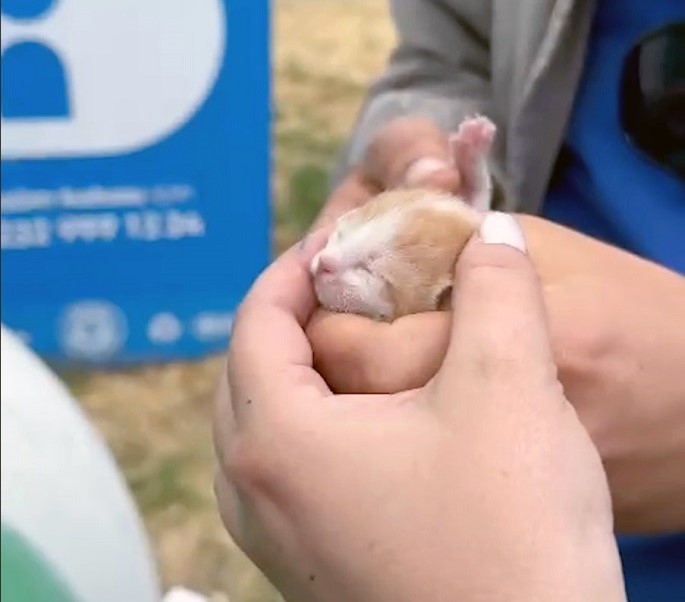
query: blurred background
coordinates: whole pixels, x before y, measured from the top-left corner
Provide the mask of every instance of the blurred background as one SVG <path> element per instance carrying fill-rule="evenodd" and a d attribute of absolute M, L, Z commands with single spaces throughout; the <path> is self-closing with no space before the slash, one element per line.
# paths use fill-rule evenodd
<path fill-rule="evenodd" d="M 218 518 L 211 486 L 213 467 L 210 427 L 212 396 L 222 358 L 225 340 L 220 336 L 205 348 L 193 349 L 185 359 L 183 348 L 162 359 L 134 353 L 126 366 L 56 364 L 56 370 L 109 445 L 120 466 L 144 519 L 164 586 L 183 584 L 217 600 L 267 601 L 278 597 L 231 542 Z M 272 153 L 270 198 L 247 198 L 242 189 L 220 190 L 224 202 L 232 207 L 270 201 L 270 223 L 245 216 L 249 228 L 271 228 L 268 254 L 278 253 L 301 236 L 326 198 L 329 175 L 335 156 L 352 124 L 367 85 L 383 67 L 394 41 L 386 0 L 273 0 L 271 8 L 272 106 Z M 222 239 L 222 243 L 195 255 L 187 250 L 189 266 L 198 261 L 211 277 L 213 263 L 229 266 L 229 277 L 237 267 L 246 246 L 263 244 L 269 238 L 254 230 L 239 240 L 229 231 L 224 235 L 208 213 L 205 228 Z M 7 182 L 3 181 L 3 319 L 12 327 L 13 295 L 20 294 L 13 286 L 12 262 L 21 263 L 11 241 L 18 238 L 9 221 L 17 213 L 6 200 Z M 19 171 L 23 163 L 7 157 L 3 145 L 3 179 L 18 181 L 20 185 L 31 186 L 31 170 Z M 138 256 L 139 250 L 127 251 L 119 259 L 115 248 L 108 257 L 119 271 L 109 272 L 108 281 L 116 288 L 119 277 Z M 257 0 L 228 1 L 228 57 L 242 51 L 231 47 L 231 7 L 235 8 L 236 19 Z M 54 269 L 62 280 L 49 285 L 57 296 L 60 282 L 83 278 L 61 263 Z M 232 74 L 228 87 L 239 87 L 249 97 L 251 86 L 248 75 Z M 162 255 L 151 258 L 145 286 L 156 287 L 155 261 L 164 260 Z M 238 280 L 227 293 L 225 304 L 230 306 L 232 295 L 242 295 L 245 280 Z M 3 95 L 21 110 L 21 99 L 6 86 L 3 72 Z M 79 167 L 68 161 L 64 166 L 64 185 L 72 174 L 79 177 Z M 229 166 L 240 150 L 229 146 L 220 161 Z M 33 288 L 47 308 L 53 301 L 52 295 Z M 114 162 L 92 168 L 106 174 L 119 168 Z M 62 359 L 59 353 L 45 353 L 49 360 Z M 257 275 L 254 267 L 243 276 L 248 279 Z M 173 160 L 160 168 L 174 171 Z M 163 311 L 165 302 L 149 301 Z M 223 291 L 208 290 L 207 295 L 223 295 Z M 12 3 L 3 1 L 3 15 Z M 86 245 L 74 252 L 88 254 Z M 233 113 L 225 117 L 228 123 L 237 116 Z M 43 264 L 50 248 L 38 260 Z M 3 119 L 7 116 L 3 97 Z M 189 65 L 177 65 L 179 72 Z M 244 219 L 238 213 L 230 219 Z"/>

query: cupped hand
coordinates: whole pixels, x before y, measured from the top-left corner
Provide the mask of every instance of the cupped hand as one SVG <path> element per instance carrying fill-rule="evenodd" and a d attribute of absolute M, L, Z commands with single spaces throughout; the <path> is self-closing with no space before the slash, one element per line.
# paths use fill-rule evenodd
<path fill-rule="evenodd" d="M 447 135 L 429 120 L 421 117 L 409 116 L 394 119 L 379 130 L 372 140 L 361 163 L 352 169 L 333 192 L 312 226 L 312 231 L 329 224 L 340 215 L 367 202 L 371 197 L 385 190 L 403 186 L 424 186 L 457 194 L 460 186 L 460 175 L 454 164 L 452 151 Z"/>
<path fill-rule="evenodd" d="M 449 311 L 435 311 L 404 316 L 391 323 L 378 322 L 362 316 L 317 310 L 308 324 L 306 330 L 314 351 L 315 367 L 336 393 L 390 393 L 423 386 L 434 376 L 442 363 L 449 340 L 452 318 Z M 585 355 L 590 338 L 602 332 L 601 315 L 597 310 L 597 284 L 593 278 L 583 278 L 588 263 L 602 261 L 605 248 L 584 236 L 536 217 L 521 215 L 516 218 L 526 234 L 529 254 L 541 280 L 542 293 L 549 311 L 552 348 L 561 370 L 575 366 L 579 360 L 580 346 Z M 513 301 L 502 295 L 500 303 L 508 304 Z M 583 285 L 586 294 L 578 290 L 578 285 Z"/>
<path fill-rule="evenodd" d="M 215 443 L 220 466 L 215 484 L 222 518 L 234 539 L 289 600 L 312 601 L 520 600 L 597 601 L 625 600 L 619 559 L 613 538 L 609 492 L 599 456 L 562 391 L 552 357 L 540 289 L 534 270 L 524 253 L 505 245 L 472 240 L 458 262 L 456 280 L 457 295 L 444 362 L 433 379 L 424 387 L 391 395 L 334 395 L 313 367 L 313 352 L 303 329 L 316 305 L 306 265 L 322 240 L 314 234 L 303 249 L 293 248 L 278 259 L 255 283 L 237 314 L 215 419 Z M 501 218 L 490 242 L 518 244 L 514 225 Z M 505 293 L 513 302 L 499 303 Z"/>
<path fill-rule="evenodd" d="M 315 351 L 317 367 L 333 390 L 340 392 L 394 392 L 423 385 L 435 372 L 444 355 L 450 315 L 434 312 L 398 321 L 390 327 L 354 315 L 334 313 L 319 307 L 312 314 L 308 330 Z M 372 140 L 360 165 L 354 167 L 333 192 L 309 231 L 328 231 L 336 218 L 348 211 L 364 204 L 381 191 L 402 186 L 430 187 L 452 193 L 459 193 L 461 177 L 455 166 L 448 136 L 428 119 L 412 115 L 392 120 L 378 131 Z M 388 350 L 392 350 L 393 362 L 383 370 L 378 370 L 378 362 L 386 364 Z M 407 335 L 414 344 L 403 344 Z"/>
<path fill-rule="evenodd" d="M 617 531 L 623 534 L 657 534 L 681 532 L 685 525 L 685 474 L 682 469 L 685 457 L 683 385 L 680 377 L 685 330 L 672 328 L 682 311 L 685 279 L 635 256 L 538 217 L 519 215 L 517 219 L 525 231 L 529 254 L 539 276 L 548 317 L 551 345 L 565 393 L 600 451 L 610 483 Z M 336 393 L 391 393 L 425 385 L 440 370 L 450 339 L 453 318 L 449 312 L 431 312 L 403 317 L 389 325 L 347 314 L 335 314 L 318 311 L 306 326 L 314 356 L 314 366 Z M 517 302 L 503 290 L 499 303 L 507 305 Z"/>

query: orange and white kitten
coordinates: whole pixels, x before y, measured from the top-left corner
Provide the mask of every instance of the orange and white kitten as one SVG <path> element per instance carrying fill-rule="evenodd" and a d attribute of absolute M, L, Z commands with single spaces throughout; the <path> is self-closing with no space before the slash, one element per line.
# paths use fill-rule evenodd
<path fill-rule="evenodd" d="M 494 124 L 485 117 L 478 116 L 464 120 L 450 140 L 455 167 L 459 170 L 462 182 L 461 192 L 458 196 L 434 190 L 417 188 L 389 190 L 381 193 L 364 205 L 341 216 L 323 249 L 313 258 L 310 268 L 318 300 L 323 307 L 331 311 L 355 313 L 377 320 L 390 321 L 407 314 L 450 308 L 455 263 L 463 247 L 478 228 L 483 214 L 491 205 L 492 186 L 487 161 L 496 130 Z"/>

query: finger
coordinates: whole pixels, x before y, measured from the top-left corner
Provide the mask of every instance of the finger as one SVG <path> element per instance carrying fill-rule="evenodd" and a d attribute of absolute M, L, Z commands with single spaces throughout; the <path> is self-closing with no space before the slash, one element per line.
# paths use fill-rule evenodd
<path fill-rule="evenodd" d="M 315 254 L 323 247 L 327 236 L 326 228 L 321 228 L 312 232 L 302 241 L 294 245 L 282 254 L 259 275 L 246 295 L 239 309 L 234 328 L 239 327 L 241 314 L 249 312 L 256 306 L 262 307 L 266 305 L 280 308 L 287 312 L 292 313 L 298 323 L 303 324 L 317 304 L 309 270 L 310 263 Z"/>
<path fill-rule="evenodd" d="M 541 287 L 533 265 L 527 256 L 523 234 L 513 216 L 491 212 L 484 219 L 479 234 L 470 241 L 457 262 L 451 335 L 444 362 L 436 378 L 436 384 L 446 396 L 460 386 L 469 386 L 486 393 L 493 387 L 533 390 L 556 380 L 556 370 L 554 366 Z"/>
<path fill-rule="evenodd" d="M 229 445 L 235 435 L 235 417 L 231 401 L 231 394 L 228 379 L 228 366 L 225 364 L 220 374 L 214 397 L 214 409 L 212 423 L 212 439 L 215 455 L 223 467 L 226 462 L 226 454 Z"/>
<path fill-rule="evenodd" d="M 450 165 L 443 161 L 424 156 L 410 164 L 405 175 L 402 185 L 406 187 L 420 187 L 438 190 L 455 194 L 459 192 L 462 183 L 459 171 Z"/>
<path fill-rule="evenodd" d="M 391 394 L 422 387 L 433 377 L 441 366 L 448 343 L 451 324 L 451 314 L 447 312 L 429 312 L 404 316 L 388 324 L 371 320 L 351 314 L 333 313 L 317 309 L 307 327 L 307 335 L 311 343 L 314 354 L 314 366 L 334 392 L 340 394 Z M 392 362 L 387 362 L 389 357 L 393 358 Z"/>
<path fill-rule="evenodd" d="M 238 311 L 231 337 L 228 360 L 229 381 L 231 385 L 231 403 L 239 426 L 244 425 L 243 419 L 253 403 L 266 405 L 278 402 L 287 394 L 299 400 L 315 395 L 330 394 L 323 380 L 312 368 L 312 351 L 303 329 L 317 303 L 308 271 L 310 261 L 323 243 L 323 233 L 319 231 L 307 237 L 304 249 L 297 245 L 278 258 L 256 281 Z"/>
<path fill-rule="evenodd" d="M 330 227 L 337 218 L 347 212 L 366 203 L 369 199 L 381 190 L 358 170 L 353 170 L 336 189 L 311 226 L 310 231 L 317 230 L 326 227 Z"/>
<path fill-rule="evenodd" d="M 215 472 L 213 483 L 213 487 L 220 518 L 229 535 L 232 539 L 243 551 L 247 545 L 247 541 L 243 522 L 241 518 L 242 513 L 239 495 L 236 489 L 228 480 L 223 471 L 219 470 Z"/>
<path fill-rule="evenodd" d="M 230 479 L 230 475 L 234 464 L 232 454 L 235 450 L 234 444 L 237 436 L 235 418 L 231 401 L 231 393 L 228 380 L 228 366 L 224 365 L 219 378 L 215 394 L 215 401 L 212 425 L 212 440 L 218 464 L 213 483 L 219 511 L 223 523 L 236 544 L 242 547 L 245 543 L 242 529 L 239 494 Z"/>
<path fill-rule="evenodd" d="M 384 190 L 404 186 L 429 186 L 455 193 L 459 187 L 459 175 L 453 164 L 450 145 L 447 137 L 432 121 L 419 117 L 407 117 L 394 120 L 379 131 L 370 145 L 364 161 L 364 172 L 370 180 L 377 182 Z"/>

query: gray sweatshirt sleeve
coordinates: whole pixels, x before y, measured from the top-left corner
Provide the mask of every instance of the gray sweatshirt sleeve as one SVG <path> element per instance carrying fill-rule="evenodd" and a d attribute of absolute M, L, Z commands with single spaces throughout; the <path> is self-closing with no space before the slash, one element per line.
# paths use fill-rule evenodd
<path fill-rule="evenodd" d="M 390 0 L 391 12 L 396 28 L 398 43 L 391 55 L 385 72 L 371 85 L 364 100 L 355 125 L 334 171 L 332 185 L 336 186 L 348 171 L 363 158 L 369 143 L 379 128 L 394 118 L 412 114 L 429 118 L 446 132 L 453 131 L 464 116 L 477 112 L 488 113 L 488 101 L 490 94 L 490 40 L 491 2 L 483 0 Z"/>

